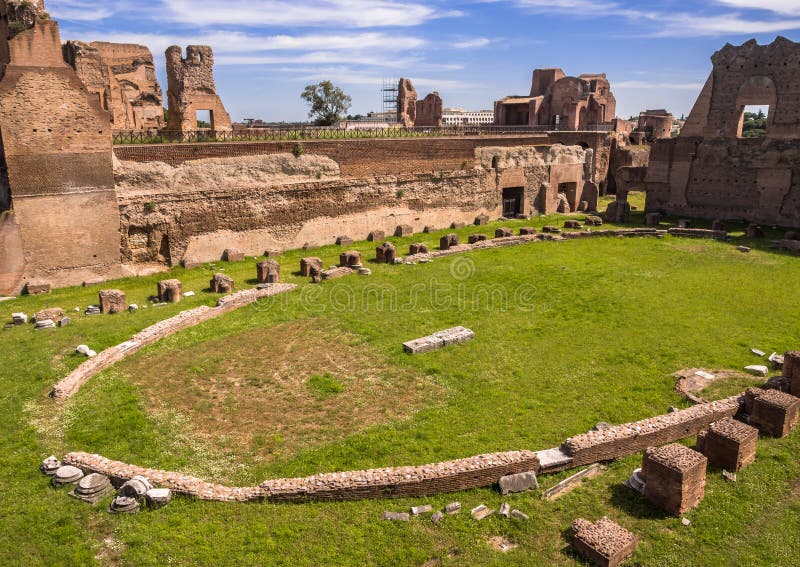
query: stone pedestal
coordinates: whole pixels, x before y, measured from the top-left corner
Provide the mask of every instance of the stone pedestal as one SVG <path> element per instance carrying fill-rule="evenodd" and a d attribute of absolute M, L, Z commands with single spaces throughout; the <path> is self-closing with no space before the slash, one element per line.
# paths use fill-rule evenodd
<path fill-rule="evenodd" d="M 475 244 L 475 243 L 484 241 L 488 240 L 487 236 L 483 234 L 473 234 L 468 237 L 468 240 L 469 244 Z"/>
<path fill-rule="evenodd" d="M 593 215 L 589 215 L 584 221 L 586 225 L 591 226 L 602 226 L 603 224 L 603 220 L 601 217 Z"/>
<path fill-rule="evenodd" d="M 174 303 L 180 302 L 183 296 L 182 283 L 176 279 L 172 279 L 168 280 L 163 280 L 158 283 L 158 298 L 161 302 Z"/>
<path fill-rule="evenodd" d="M 25 287 L 25 293 L 28 295 L 34 295 L 47 294 L 51 292 L 51 284 L 46 282 L 28 282 Z"/>
<path fill-rule="evenodd" d="M 793 396 L 800 397 L 800 351 L 790 351 L 785 353 L 784 358 L 783 371 L 782 376 L 786 378 L 789 385 L 789 391 Z"/>
<path fill-rule="evenodd" d="M 429 249 L 427 245 L 422 243 L 416 243 L 410 245 L 409 250 L 409 255 L 424 254 L 429 254 Z"/>
<path fill-rule="evenodd" d="M 759 390 L 755 388 L 749 388 L 746 393 L 746 402 L 750 415 L 750 423 L 761 431 L 775 437 L 783 437 L 789 434 L 797 427 L 800 408 L 800 398 L 775 390 Z"/>
<path fill-rule="evenodd" d="M 397 237 L 401 237 L 413 235 L 413 228 L 409 225 L 400 225 L 396 227 L 394 235 Z"/>
<path fill-rule="evenodd" d="M 642 470 L 643 479 L 646 484 L 645 495 L 653 504 L 673 515 L 678 516 L 697 506 L 703 499 L 706 480 L 706 472 L 708 460 L 705 456 L 683 445 L 671 444 L 662 447 L 646 449 L 644 456 Z"/>
<path fill-rule="evenodd" d="M 631 556 L 638 544 L 638 538 L 633 534 L 606 517 L 603 517 L 595 523 L 580 518 L 573 521 L 572 528 L 574 549 L 579 555 L 589 562 L 600 567 L 615 567 Z"/>
<path fill-rule="evenodd" d="M 702 450 L 711 465 L 718 467 L 731 472 L 737 472 L 755 461 L 758 436 L 758 430 L 737 420 L 729 418 L 711 424 L 705 436 Z"/>
<path fill-rule="evenodd" d="M 386 236 L 384 231 L 380 230 L 380 231 L 376 230 L 369 233 L 367 240 L 370 242 L 374 242 L 384 240 Z"/>
<path fill-rule="evenodd" d="M 243 261 L 245 257 L 243 253 L 237 249 L 226 249 L 223 254 L 223 260 L 230 262 L 236 262 Z"/>
<path fill-rule="evenodd" d="M 120 290 L 103 290 L 99 292 L 99 304 L 102 313 L 112 314 L 117 313 L 124 312 L 128 307 L 125 293 Z"/>
<path fill-rule="evenodd" d="M 582 227 L 581 223 L 579 221 L 575 220 L 566 220 L 564 224 L 564 228 L 571 229 L 581 229 Z"/>
<path fill-rule="evenodd" d="M 268 260 L 257 263 L 257 280 L 259 284 L 272 284 L 280 282 L 280 265 L 277 261 L 271 260 Z"/>
<path fill-rule="evenodd" d="M 519 229 L 519 236 L 536 235 L 538 230 L 532 227 L 523 227 Z"/>
<path fill-rule="evenodd" d="M 448 250 L 452 247 L 458 246 L 459 244 L 458 234 L 447 234 L 449 235 L 442 236 L 440 240 L 440 250 Z"/>
<path fill-rule="evenodd" d="M 215 274 L 210 281 L 210 287 L 212 292 L 217 293 L 231 293 L 234 289 L 234 280 L 230 276 L 223 274 Z"/>
<path fill-rule="evenodd" d="M 475 220 L 474 222 L 475 226 L 482 226 L 488 224 L 489 220 L 489 219 L 488 215 L 479 215 Z"/>
<path fill-rule="evenodd" d="M 65 316 L 64 312 L 62 308 L 49 308 L 40 311 L 34 314 L 33 319 L 34 322 L 48 321 L 52 321 L 54 323 L 59 323 Z"/>
<path fill-rule="evenodd" d="M 495 238 L 504 238 L 513 236 L 513 233 L 511 229 L 503 227 L 496 229 L 495 234 Z"/>
<path fill-rule="evenodd" d="M 394 264 L 395 260 L 397 256 L 396 247 L 392 244 L 387 242 L 376 248 L 376 259 L 379 263 L 383 263 Z"/>
<path fill-rule="evenodd" d="M 348 236 L 339 236 L 336 240 L 336 244 L 340 246 L 350 246 L 354 243 L 353 239 Z"/>
<path fill-rule="evenodd" d="M 363 266 L 362 262 L 361 253 L 357 251 L 348 251 L 340 254 L 340 260 L 339 265 L 340 267 L 359 268 Z"/>
<path fill-rule="evenodd" d="M 306 277 L 310 277 L 314 275 L 314 272 L 320 273 L 324 266 L 323 262 L 320 258 L 316 257 L 309 257 L 305 258 L 302 258 L 300 262 L 300 270 L 301 276 Z"/>

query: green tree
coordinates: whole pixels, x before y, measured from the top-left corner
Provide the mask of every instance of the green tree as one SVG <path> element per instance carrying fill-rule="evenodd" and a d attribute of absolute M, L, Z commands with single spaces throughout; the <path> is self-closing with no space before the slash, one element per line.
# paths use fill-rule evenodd
<path fill-rule="evenodd" d="M 316 125 L 323 126 L 329 126 L 338 123 L 347 114 L 353 100 L 330 81 L 323 81 L 318 84 L 306 86 L 301 96 L 310 106 L 309 117 L 313 119 Z"/>

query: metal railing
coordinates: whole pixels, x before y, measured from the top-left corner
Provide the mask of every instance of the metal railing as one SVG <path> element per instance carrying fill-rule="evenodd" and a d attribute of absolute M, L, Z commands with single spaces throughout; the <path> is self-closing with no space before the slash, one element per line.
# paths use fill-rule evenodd
<path fill-rule="evenodd" d="M 229 131 L 206 130 L 186 131 L 170 131 L 118 130 L 113 132 L 113 144 L 118 145 L 134 145 L 188 143 L 255 142 L 267 141 L 326 140 L 431 137 L 448 137 L 494 135 L 510 135 L 575 131 L 558 125 L 531 126 L 460 125 L 454 126 L 405 128 L 401 126 L 349 129 L 334 127 L 319 127 L 311 126 L 283 128 L 279 127 L 244 129 Z M 609 132 L 613 129 L 611 125 L 596 125 L 579 130 L 585 132 Z"/>

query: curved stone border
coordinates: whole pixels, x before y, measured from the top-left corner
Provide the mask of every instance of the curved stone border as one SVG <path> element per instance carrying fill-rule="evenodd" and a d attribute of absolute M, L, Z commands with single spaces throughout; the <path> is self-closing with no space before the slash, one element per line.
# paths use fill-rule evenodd
<path fill-rule="evenodd" d="M 64 457 L 64 464 L 75 466 L 87 473 L 99 473 L 109 476 L 115 484 L 121 484 L 137 475 L 145 476 L 155 485 L 171 489 L 175 492 L 205 500 L 240 502 L 265 500 L 274 502 L 337 501 L 399 497 L 418 497 L 469 489 L 491 486 L 507 475 L 528 472 L 547 474 L 598 462 L 614 460 L 640 452 L 649 447 L 663 445 L 697 434 L 714 422 L 734 415 L 739 411 L 742 397 L 736 396 L 644 420 L 578 435 L 567 440 L 560 449 L 539 452 L 523 451 L 490 454 L 429 465 L 319 474 L 303 478 L 267 480 L 256 487 L 227 487 L 178 473 L 144 468 L 81 452 L 70 453 Z M 548 453 L 557 453 L 558 462 L 551 463 L 553 456 Z"/>
<path fill-rule="evenodd" d="M 62 401 L 74 395 L 90 378 L 144 347 L 184 329 L 195 326 L 203 322 L 252 303 L 264 298 L 295 290 L 297 284 L 274 284 L 265 289 L 248 289 L 220 298 L 216 307 L 202 306 L 182 312 L 171 318 L 164 320 L 144 329 L 123 343 L 104 350 L 82 364 L 54 386 L 50 394 L 56 401 Z"/>
<path fill-rule="evenodd" d="M 303 478 L 268 480 L 256 487 L 229 487 L 211 483 L 183 474 L 139 467 L 81 452 L 70 453 L 64 457 L 64 463 L 77 467 L 84 471 L 96 472 L 110 477 L 116 486 L 137 475 L 145 476 L 153 485 L 168 488 L 174 492 L 206 500 L 236 502 L 258 501 L 295 502 L 326 500 L 340 501 L 392 497 L 416 497 L 489 486 L 499 481 L 503 476 L 538 470 L 539 464 L 535 453 L 528 451 L 518 451 L 483 455 L 470 458 L 428 465 L 321 474 Z"/>

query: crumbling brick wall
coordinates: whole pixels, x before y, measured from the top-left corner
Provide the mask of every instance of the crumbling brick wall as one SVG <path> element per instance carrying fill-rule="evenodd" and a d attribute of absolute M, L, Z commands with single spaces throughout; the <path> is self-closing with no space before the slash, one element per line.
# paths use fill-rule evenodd
<path fill-rule="evenodd" d="M 175 131 L 190 131 L 197 130 L 197 111 L 210 111 L 212 129 L 219 131 L 232 131 L 231 119 L 217 93 L 213 72 L 214 60 L 212 48 L 207 46 L 187 46 L 185 59 L 182 50 L 179 46 L 170 46 L 166 52 L 168 87 L 168 129 Z"/>
<path fill-rule="evenodd" d="M 161 88 L 157 81 L 153 56 L 148 48 L 140 45 L 99 42 L 85 43 L 71 40 L 64 45 L 65 60 L 74 68 L 89 91 L 97 96 L 102 107 L 111 114 L 114 129 L 139 130 L 155 130 L 165 127 Z"/>
<path fill-rule="evenodd" d="M 410 79 L 400 79 L 398 86 L 397 111 L 397 122 L 401 125 L 407 127 L 441 127 L 443 122 L 443 101 L 437 92 L 430 93 L 422 100 L 418 100 L 418 95 Z"/>
<path fill-rule="evenodd" d="M 26 278 L 53 279 L 63 283 L 77 283 L 100 274 L 112 275 L 119 267 L 119 216 L 113 178 L 110 121 L 95 99 L 90 96 L 73 70 L 63 60 L 58 24 L 40 13 L 30 27 L 11 33 L 12 2 L 0 5 L 0 31 L 6 30 L 7 35 L 0 35 L 0 52 L 9 56 L 0 85 L 0 126 L 3 136 L 3 150 L 14 213 L 21 234 Z M 19 289 L 0 290 L 14 293 Z"/>
<path fill-rule="evenodd" d="M 752 40 L 736 48 L 729 44 L 712 56 L 713 70 L 678 139 L 658 140 L 653 146 L 647 180 L 647 210 L 711 218 L 737 218 L 759 223 L 800 227 L 800 87 L 796 79 L 800 66 L 800 44 L 779 36 L 772 44 L 761 46 Z M 770 109 L 765 138 L 740 138 L 745 105 L 768 105 Z"/>

